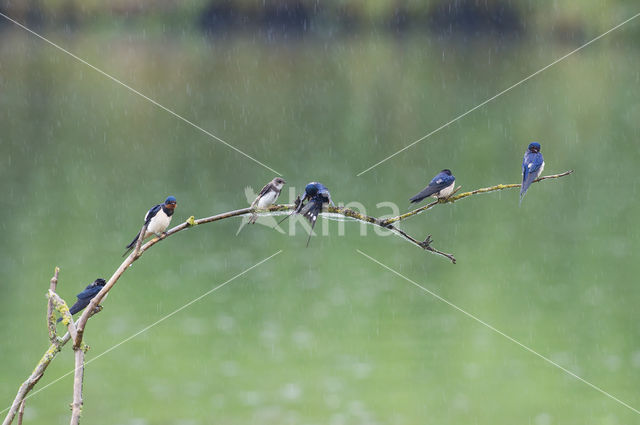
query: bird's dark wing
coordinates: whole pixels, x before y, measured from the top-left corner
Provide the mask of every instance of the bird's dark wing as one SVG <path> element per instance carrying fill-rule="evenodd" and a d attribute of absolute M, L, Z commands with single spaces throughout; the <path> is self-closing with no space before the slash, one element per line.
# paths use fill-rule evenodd
<path fill-rule="evenodd" d="M 145 216 L 145 224 L 148 225 L 153 217 L 162 209 L 162 204 L 158 204 L 153 207 L 149 210 Z"/>
<path fill-rule="evenodd" d="M 104 287 L 93 283 L 85 288 L 81 293 L 77 294 L 77 301 L 69 310 L 72 315 L 80 311 L 86 307 L 90 302 L 100 291 Z"/>
<path fill-rule="evenodd" d="M 333 206 L 334 205 L 331 199 L 331 197 L 330 193 L 327 188 L 323 187 L 318 193 L 318 198 L 322 199 L 323 198 L 324 198 L 323 201 Z"/>
<path fill-rule="evenodd" d="M 446 175 L 442 177 L 442 181 L 438 184 L 442 184 L 443 185 L 442 189 L 443 188 L 450 186 L 455 181 L 455 177 L 451 175 Z"/>
<path fill-rule="evenodd" d="M 144 225 L 148 226 L 152 218 L 162 209 L 162 205 L 158 204 L 151 208 L 146 214 L 144 218 L 145 222 Z M 125 257 L 129 252 L 133 250 L 140 236 L 140 231 L 133 239 L 131 243 L 127 245 L 123 257 Z"/>
<path fill-rule="evenodd" d="M 299 213 L 303 215 L 312 225 L 314 225 L 318 215 L 322 210 L 323 204 L 321 200 L 314 198 L 307 203 L 300 211 Z"/>
<path fill-rule="evenodd" d="M 447 186 L 447 184 L 432 184 L 430 183 L 427 187 L 420 192 L 414 196 L 410 198 L 410 202 L 414 203 L 422 200 L 432 195 Z"/>
<path fill-rule="evenodd" d="M 520 199 L 520 203 L 529 187 L 538 176 L 538 173 L 544 162 L 542 154 L 538 153 L 531 153 L 527 152 L 525 155 L 522 166 L 523 172 L 523 177 L 521 186 Z"/>
<path fill-rule="evenodd" d="M 251 205 L 251 207 L 255 207 L 256 206 L 259 199 L 273 188 L 271 183 L 267 183 L 262 189 L 255 199 Z"/>
<path fill-rule="evenodd" d="M 258 198 L 264 195 L 271 190 L 274 189 L 271 183 L 267 183 L 262 189 L 258 195 Z"/>
<path fill-rule="evenodd" d="M 311 199 L 300 211 L 300 215 L 301 213 L 311 224 L 311 230 L 309 234 L 306 246 L 309 247 L 310 238 L 313 233 L 314 228 L 317 220 L 318 214 L 322 211 L 323 207 L 323 202 L 321 197 Z"/>
<path fill-rule="evenodd" d="M 90 303 L 91 299 L 95 297 L 100 291 L 104 285 L 98 285 L 97 283 L 100 279 L 95 281 L 86 287 L 82 292 L 77 295 L 77 299 L 76 303 L 69 308 L 70 315 L 73 315 L 84 309 Z M 58 323 L 62 321 L 63 317 L 59 317 L 57 321 Z"/>
<path fill-rule="evenodd" d="M 130 244 L 126 246 L 126 249 L 123 255 L 123 257 L 127 255 L 135 246 L 137 242 L 140 235 L 140 233 L 138 233 L 134 238 Z"/>
<path fill-rule="evenodd" d="M 430 182 L 428 186 L 419 193 L 409 199 L 413 203 L 418 202 L 430 196 L 451 185 L 455 180 L 454 176 L 442 175 L 438 175 Z"/>
<path fill-rule="evenodd" d="M 531 164 L 529 167 L 529 173 L 534 174 L 538 174 L 538 169 L 539 171 L 541 167 L 544 162 L 544 161 L 543 157 L 541 153 L 536 153 L 531 160 Z"/>
<path fill-rule="evenodd" d="M 157 215 L 157 214 L 162 208 L 162 204 L 158 204 L 151 208 L 146 214 L 144 219 L 145 223 L 144 224 L 148 226 L 152 218 Z M 127 245 L 123 257 L 125 257 L 135 246 L 140 236 L 139 232 L 134 238 L 131 243 Z"/>
<path fill-rule="evenodd" d="M 88 286 L 81 293 L 77 294 L 77 298 L 80 300 L 81 299 L 89 299 L 89 300 L 96 296 L 100 291 L 102 288 L 102 286 L 94 285 L 92 284 Z"/>
<path fill-rule="evenodd" d="M 73 315 L 77 313 L 82 310 L 90 304 L 91 298 L 81 298 L 83 299 L 78 298 L 77 302 L 72 306 L 69 309 L 70 314 Z"/>
<path fill-rule="evenodd" d="M 440 190 L 435 186 L 429 185 L 424 189 L 420 192 L 409 199 L 411 203 L 415 203 L 420 201 L 432 195 Z"/>

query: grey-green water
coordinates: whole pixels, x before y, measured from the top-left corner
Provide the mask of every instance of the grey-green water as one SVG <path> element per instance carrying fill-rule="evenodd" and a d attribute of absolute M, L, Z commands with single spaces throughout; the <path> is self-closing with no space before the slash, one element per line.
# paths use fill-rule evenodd
<path fill-rule="evenodd" d="M 157 246 L 123 276 L 87 329 L 88 360 L 280 249 L 280 255 L 86 366 L 84 423 L 137 424 L 417 424 L 625 424 L 637 421 L 637 414 L 358 254 L 361 250 L 635 408 L 640 408 L 640 355 L 637 173 L 640 63 L 637 47 L 615 33 L 555 66 L 359 178 L 356 174 L 576 47 L 541 39 L 511 43 L 482 40 L 436 40 L 421 34 L 398 39 L 374 36 L 337 40 L 309 39 L 280 43 L 239 36 L 209 40 L 194 36 L 147 36 L 125 31 L 118 33 L 47 34 L 65 47 L 282 173 L 299 192 L 312 179 L 328 185 L 336 202 L 360 201 L 372 215 L 389 213 L 375 204 L 390 200 L 406 210 L 408 201 L 440 168 L 451 168 L 464 189 L 519 182 L 521 157 L 529 141 L 541 141 L 548 173 L 576 169 L 574 176 L 533 185 L 519 209 L 517 190 L 478 196 L 436 209 L 403 223 L 403 229 L 420 238 L 432 233 L 437 248 L 456 254 L 457 266 L 393 237 L 360 236 L 358 224 L 348 223 L 342 237 L 335 222 L 306 249 L 304 231 L 291 237 L 257 225 L 235 236 L 240 220 L 232 219 L 183 232 Z M 122 250 L 139 228 L 144 211 L 171 193 L 179 200 L 174 223 L 246 206 L 244 187 L 260 188 L 274 174 L 26 33 L 12 29 L 3 31 L 0 52 L 0 173 L 2 204 L 0 408 L 8 407 L 18 387 L 47 347 L 44 297 L 54 266 L 62 267 L 59 291 L 68 301 L 96 276 L 108 277 L 120 263 Z M 28 423 L 66 423 L 73 381 L 70 375 L 27 400 Z M 68 346 L 47 372 L 37 389 L 73 369 L 73 357 Z"/>

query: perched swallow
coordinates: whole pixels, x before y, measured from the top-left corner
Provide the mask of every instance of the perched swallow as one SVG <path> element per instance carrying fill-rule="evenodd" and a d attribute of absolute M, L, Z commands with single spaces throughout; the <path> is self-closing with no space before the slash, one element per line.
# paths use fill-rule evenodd
<path fill-rule="evenodd" d="M 294 212 L 297 214 L 301 214 L 311 222 L 311 231 L 307 243 L 307 247 L 308 247 L 311 235 L 313 234 L 313 229 L 317 220 L 318 215 L 326 205 L 333 205 L 329 191 L 325 186 L 317 182 L 310 182 L 305 188 L 305 192 L 304 196 L 298 205 Z M 306 204 L 303 201 L 308 200 Z"/>
<path fill-rule="evenodd" d="M 522 166 L 522 180 L 520 196 L 520 204 L 530 185 L 539 177 L 543 170 L 545 165 L 543 156 L 540 152 L 541 146 L 538 142 L 533 142 L 528 145 L 527 150 L 524 155 Z"/>
<path fill-rule="evenodd" d="M 105 285 L 106 281 L 102 278 L 98 278 L 92 283 L 87 286 L 82 292 L 77 295 L 77 300 L 75 304 L 69 308 L 70 315 L 73 315 L 79 312 L 88 306 L 90 302 L 100 291 Z M 57 322 L 62 321 L 62 317 L 57 320 Z"/>
<path fill-rule="evenodd" d="M 437 198 L 447 198 L 453 193 L 455 178 L 449 169 L 444 169 L 432 179 L 426 188 L 416 195 L 410 198 L 410 202 L 413 203 L 419 202 L 430 196 Z"/>
<path fill-rule="evenodd" d="M 279 196 L 283 186 L 286 182 L 285 180 L 279 177 L 275 177 L 271 182 L 264 186 L 256 198 L 251 205 L 251 208 L 258 209 L 265 209 L 270 206 L 273 205 Z M 253 214 L 248 221 L 253 224 L 258 218 L 257 214 Z"/>
<path fill-rule="evenodd" d="M 169 225 L 177 203 L 176 198 L 169 195 L 163 204 L 158 204 L 151 208 L 146 214 L 144 220 L 146 231 L 144 235 L 143 240 L 148 237 L 154 235 L 160 237 Z M 123 257 L 133 250 L 140 236 L 140 231 L 127 247 Z"/>

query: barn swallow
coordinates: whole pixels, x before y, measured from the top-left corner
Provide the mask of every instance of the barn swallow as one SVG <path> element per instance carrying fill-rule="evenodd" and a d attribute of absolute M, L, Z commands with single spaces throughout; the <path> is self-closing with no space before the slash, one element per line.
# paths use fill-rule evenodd
<path fill-rule="evenodd" d="M 410 203 L 417 203 L 430 196 L 440 199 L 449 197 L 452 193 L 454 188 L 455 178 L 449 169 L 444 169 L 432 179 L 426 188 L 421 191 L 421 192 L 410 198 Z"/>
<path fill-rule="evenodd" d="M 545 163 L 544 162 L 543 156 L 540 152 L 541 146 L 538 142 L 533 142 L 528 145 L 527 150 L 524 155 L 522 166 L 522 180 L 520 196 L 520 204 L 529 187 L 541 174 L 544 168 Z"/>
<path fill-rule="evenodd" d="M 313 229 L 317 220 L 317 216 L 323 209 L 326 205 L 333 205 L 329 191 L 325 186 L 317 182 L 310 182 L 305 188 L 305 194 L 296 208 L 294 212 L 297 214 L 302 214 L 311 224 L 311 230 L 307 242 L 307 247 L 308 247 L 311 235 L 313 234 Z M 308 200 L 306 204 L 304 202 Z"/>
<path fill-rule="evenodd" d="M 154 235 L 160 237 L 169 225 L 177 203 L 176 198 L 172 196 L 168 196 L 164 203 L 153 206 L 146 214 L 144 218 L 144 222 L 146 229 L 143 240 L 150 236 Z M 140 232 L 139 231 L 133 240 L 127 247 L 123 257 L 133 250 L 140 236 Z"/>
<path fill-rule="evenodd" d="M 92 283 L 87 286 L 82 292 L 77 295 L 77 299 L 76 303 L 69 308 L 69 313 L 73 315 L 79 312 L 88 306 L 90 302 L 102 289 L 106 283 L 105 279 L 99 278 Z M 62 321 L 62 317 L 57 320 L 58 322 Z"/>

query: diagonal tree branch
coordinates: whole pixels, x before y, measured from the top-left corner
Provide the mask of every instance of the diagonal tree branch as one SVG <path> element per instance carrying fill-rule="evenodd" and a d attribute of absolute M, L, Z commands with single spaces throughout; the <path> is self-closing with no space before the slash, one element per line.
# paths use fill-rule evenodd
<path fill-rule="evenodd" d="M 139 251 L 141 246 L 148 227 L 148 223 L 145 222 L 142 227 L 139 234 L 138 239 L 135 245 L 134 252 L 133 250 L 133 255 L 137 255 Z"/>

